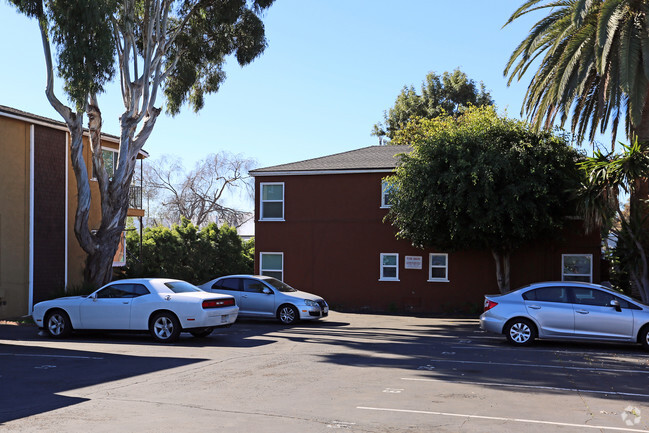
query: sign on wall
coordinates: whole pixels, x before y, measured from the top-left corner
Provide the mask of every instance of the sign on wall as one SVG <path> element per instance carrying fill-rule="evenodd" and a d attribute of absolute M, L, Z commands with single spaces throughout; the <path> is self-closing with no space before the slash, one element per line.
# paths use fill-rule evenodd
<path fill-rule="evenodd" d="M 405 269 L 416 269 L 421 270 L 422 268 L 422 256 L 405 256 Z"/>

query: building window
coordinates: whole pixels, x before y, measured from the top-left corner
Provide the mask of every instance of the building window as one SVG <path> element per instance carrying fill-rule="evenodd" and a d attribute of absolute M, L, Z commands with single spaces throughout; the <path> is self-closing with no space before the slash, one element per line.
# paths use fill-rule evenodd
<path fill-rule="evenodd" d="M 260 253 L 260 273 L 261 275 L 273 277 L 283 282 L 283 253 Z"/>
<path fill-rule="evenodd" d="M 448 254 L 440 254 L 430 253 L 429 256 L 429 282 L 448 282 Z"/>
<path fill-rule="evenodd" d="M 381 186 L 381 208 L 391 208 L 393 201 L 393 196 L 394 186 L 389 184 L 388 180 L 383 179 Z"/>
<path fill-rule="evenodd" d="M 260 220 L 283 221 L 284 219 L 284 183 L 260 183 L 261 193 Z"/>
<path fill-rule="evenodd" d="M 380 256 L 380 281 L 399 281 L 398 270 L 398 254 L 394 253 L 382 253 Z"/>
<path fill-rule="evenodd" d="M 110 180 L 113 177 L 115 172 L 118 160 L 119 154 L 117 150 L 108 149 L 104 148 L 102 151 L 102 157 L 105 169 Z M 93 178 L 97 180 L 96 170 L 93 164 Z"/>
<path fill-rule="evenodd" d="M 573 281 L 592 282 L 592 254 L 564 254 L 562 257 L 562 281 Z"/>

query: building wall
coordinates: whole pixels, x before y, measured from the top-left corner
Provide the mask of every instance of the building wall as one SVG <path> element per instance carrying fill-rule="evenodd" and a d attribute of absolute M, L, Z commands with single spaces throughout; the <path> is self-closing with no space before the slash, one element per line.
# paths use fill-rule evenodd
<path fill-rule="evenodd" d="M 29 211 L 30 127 L 22 121 L 0 117 L 0 183 L 1 187 L 0 192 L 0 318 L 18 316 L 28 311 L 29 293 L 25 289 L 29 284 Z"/>
<path fill-rule="evenodd" d="M 34 125 L 34 229 L 33 260 L 34 265 L 33 280 L 33 302 L 36 303 L 49 298 L 54 294 L 61 291 L 65 287 L 66 241 L 65 235 L 66 215 L 66 141 L 66 132 L 38 125 Z"/>
<path fill-rule="evenodd" d="M 429 252 L 446 253 L 445 251 L 422 250 L 412 247 L 408 242 L 395 239 L 394 229 L 387 223 L 382 223 L 388 209 L 381 209 L 381 180 L 386 174 L 364 174 L 314 175 L 308 176 L 256 177 L 256 255 L 255 272 L 260 273 L 260 252 L 282 252 L 284 256 L 284 280 L 299 289 L 316 293 L 324 297 L 336 309 L 406 312 L 432 312 L 475 311 L 482 308 L 484 293 L 498 293 L 493 256 L 489 251 L 469 251 L 450 253 L 448 257 L 448 282 L 429 282 Z M 511 286 L 515 287 L 535 281 L 561 280 L 561 254 L 593 254 L 593 274 L 596 281 L 599 274 L 599 256 L 600 242 L 597 232 L 585 237 L 574 233 L 582 232 L 576 220 L 566 232 L 564 240 L 557 242 L 544 242 L 521 249 L 512 256 Z M 261 182 L 285 182 L 285 221 L 259 221 L 259 192 Z M 399 253 L 399 281 L 380 281 L 380 253 Z M 404 269 L 405 255 L 422 257 L 422 269 Z"/>

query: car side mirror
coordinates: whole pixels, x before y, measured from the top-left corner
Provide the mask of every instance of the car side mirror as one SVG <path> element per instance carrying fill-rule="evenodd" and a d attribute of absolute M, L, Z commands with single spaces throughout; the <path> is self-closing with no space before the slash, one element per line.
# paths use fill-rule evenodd
<path fill-rule="evenodd" d="M 94 293 L 91 295 L 91 299 L 94 301 L 98 300 L 97 299 L 97 295 L 98 294 Z"/>
<path fill-rule="evenodd" d="M 621 306 L 619 301 L 615 299 L 614 299 L 610 301 L 610 306 L 615 308 L 616 311 L 621 311 Z"/>
<path fill-rule="evenodd" d="M 262 291 L 262 293 L 269 295 L 273 293 L 269 288 L 263 288 Z"/>

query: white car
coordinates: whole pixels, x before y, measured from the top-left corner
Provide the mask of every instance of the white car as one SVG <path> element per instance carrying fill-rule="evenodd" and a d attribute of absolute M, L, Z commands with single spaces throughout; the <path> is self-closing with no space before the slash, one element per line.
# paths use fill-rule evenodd
<path fill-rule="evenodd" d="M 153 338 L 160 342 L 171 342 L 177 340 L 181 332 L 186 331 L 197 337 L 204 337 L 210 334 L 214 328 L 229 326 L 236 321 L 239 309 L 233 296 L 207 293 L 184 281 L 171 279 L 141 278 L 114 281 L 87 296 L 76 296 L 60 298 L 37 303 L 34 307 L 32 316 L 36 324 L 54 338 L 62 338 L 67 336 L 74 330 L 109 330 L 150 331 Z"/>
<path fill-rule="evenodd" d="M 293 324 L 300 320 L 314 320 L 328 316 L 329 306 L 322 297 L 295 289 L 287 284 L 273 277 L 254 275 L 231 275 L 215 279 L 199 286 L 203 290 L 212 293 L 220 293 L 234 296 L 239 307 L 241 317 L 276 318 L 285 324 Z"/>

